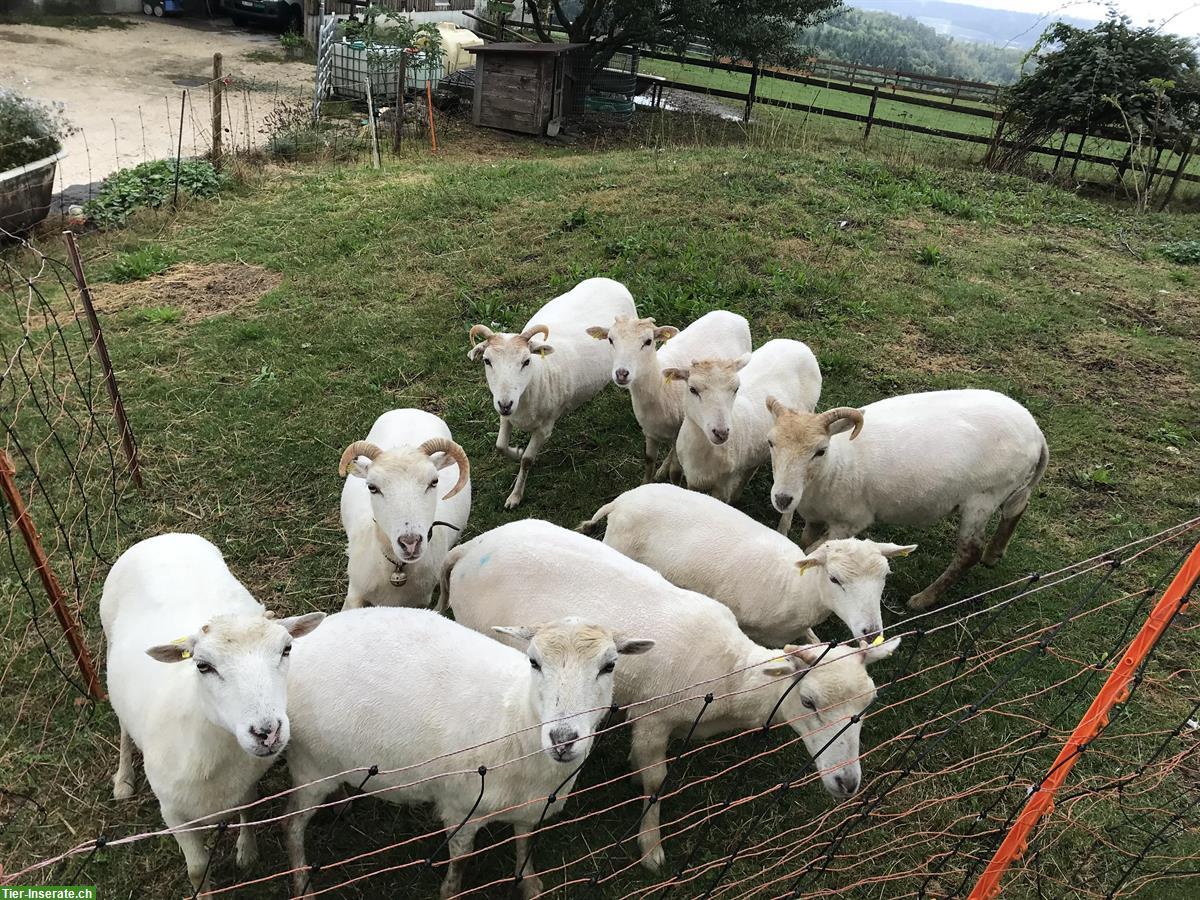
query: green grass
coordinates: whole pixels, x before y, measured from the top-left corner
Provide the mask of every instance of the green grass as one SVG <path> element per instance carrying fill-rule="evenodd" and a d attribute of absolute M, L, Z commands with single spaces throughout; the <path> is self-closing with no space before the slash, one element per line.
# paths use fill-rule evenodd
<path fill-rule="evenodd" d="M 156 245 L 150 245 L 137 248 L 129 252 L 119 253 L 114 261 L 103 271 L 107 279 L 116 282 L 129 282 L 143 280 L 162 272 L 175 262 L 175 256 L 170 250 Z"/>
<path fill-rule="evenodd" d="M 724 147 L 681 147 L 686 121 L 651 133 L 651 147 L 582 153 L 520 145 L 521 159 L 494 148 L 411 156 L 379 173 L 358 167 L 285 171 L 172 216 L 164 211 L 136 214 L 126 231 L 83 240 L 89 259 L 145 243 L 192 264 L 237 261 L 281 272 L 281 288 L 190 325 L 156 306 L 113 313 L 104 324 L 145 462 L 148 496 L 127 504 L 135 533 L 197 530 L 216 542 L 256 596 L 282 613 L 338 609 L 346 587 L 336 468 L 339 451 L 386 409 L 416 405 L 443 416 L 471 457 L 475 498 L 467 538 L 514 518 L 502 508 L 516 469 L 493 452 L 496 424 L 481 372 L 464 359 L 471 323 L 517 327 L 546 299 L 590 275 L 608 275 L 628 283 L 643 314 L 677 326 L 712 308 L 729 308 L 750 317 L 756 341 L 783 335 L 808 341 L 826 374 L 821 407 L 863 403 L 906 391 L 972 386 L 1003 390 L 1029 406 L 1049 438 L 1051 466 L 1007 557 L 997 570 L 975 569 L 957 589 L 964 595 L 1061 566 L 1200 514 L 1200 360 L 1194 271 L 1149 250 L 1200 236 L 1194 216 L 1129 214 L 1028 180 L 911 164 L 915 151 L 887 156 L 797 135 L 796 143 L 773 143 L 752 129 L 746 142 Z M 914 811 L 849 842 L 857 854 L 896 840 L 882 859 L 854 858 L 808 885 L 848 890 L 860 877 L 913 871 L 955 839 L 916 840 L 975 813 L 988 795 L 948 799 L 1007 770 L 988 753 L 1047 719 L 1064 694 L 1021 699 L 1102 659 L 1136 606 L 1131 598 L 1068 626 L 1051 652 L 1005 688 L 1009 714 L 978 717 L 922 764 L 897 808 Z M 22 716 L 0 751 L 0 785 L 35 795 L 47 814 L 27 814 L 0 837 L 0 855 L 11 868 L 87 839 L 157 827 L 159 816 L 151 795 L 120 805 L 109 799 L 117 730 L 111 710 L 59 702 L 44 719 Z M 641 477 L 641 439 L 625 395 L 609 390 L 560 423 L 532 473 L 521 514 L 573 525 Z M 1174 635 L 1108 742 L 1082 762 L 1078 778 L 1112 775 L 1140 761 L 1178 721 L 1195 697 L 1195 636 Z M 334 826 L 332 814 L 318 817 L 309 832 L 310 859 L 326 862 L 423 833 L 435 825 L 429 810 L 403 811 L 362 800 Z M 98 852 L 82 873 L 110 896 L 184 895 L 183 865 L 174 842 L 164 839 Z M 910 703 L 867 720 L 863 748 L 871 749 L 981 695 L 1010 665 L 1002 660 L 943 689 L 941 669 L 905 682 Z M 783 803 L 730 812 L 700 838 L 696 860 L 714 859 L 763 811 L 749 844 L 812 820 L 832 807 L 820 789 L 806 785 Z M 1040 846 L 1047 874 L 1090 886 L 1111 884 L 1125 860 L 1089 849 L 1092 835 L 1056 814 Z M 806 763 L 794 750 L 759 760 L 670 800 L 663 820 L 774 785 Z M 912 538 L 921 548 L 894 566 L 885 601 L 893 611 L 944 568 L 953 542 L 948 522 L 928 531 L 880 529 L 886 539 Z M 1088 587 L 1084 580 L 1013 603 L 979 637 L 985 647 L 1059 620 Z M 635 817 L 626 807 L 549 833 L 537 847 L 541 867 L 563 863 L 624 833 Z M 1167 820 L 1155 802 L 1122 804 L 1104 794 L 1087 821 L 1136 847 L 1146 839 L 1122 815 L 1155 829 Z M 785 737 L 755 735 L 693 757 L 688 778 L 710 776 Z M 374 898 L 389 890 L 433 895 L 438 873 L 417 869 L 369 879 L 337 895 Z M 598 747 L 579 784 L 595 784 L 624 770 L 628 739 L 619 735 Z M 434 852 L 436 840 L 321 875 L 319 887 Z M 1104 600 L 1144 586 L 1174 558 L 1166 551 L 1120 571 Z M 925 639 L 913 669 L 955 658 L 967 633 L 954 628 Z M 479 857 L 467 875 L 471 886 L 502 877 L 510 867 L 508 848 Z M 567 808 L 571 816 L 630 798 L 630 786 L 621 782 Z M 767 473 L 758 473 L 742 506 L 771 524 Z M 286 855 L 275 830 L 264 833 L 260 875 L 284 868 Z M 1031 755 L 1001 814 L 1054 755 L 1051 744 Z M 602 893 L 615 897 L 653 882 L 635 867 Z M 1193 834 L 1164 845 L 1170 858 L 1200 851 Z M 682 865 L 695 833 L 668 844 L 669 864 Z M 728 879 L 756 877 L 764 858 L 736 862 Z M 1157 883 L 1143 896 L 1186 897 L 1183 883 Z M 921 879 L 881 884 L 872 897 L 915 890 Z M 219 885 L 236 879 L 226 851 L 214 870 Z M 238 897 L 282 897 L 280 885 L 239 890 Z M 1005 896 L 1035 896 L 1028 870 Z M 875 670 L 880 682 L 898 671 L 901 656 Z M 1157 797 L 1163 803 L 1183 782 L 1171 775 Z M 56 679 L 42 667 L 43 694 L 56 697 Z M 75 871 L 74 863 L 50 870 L 50 884 Z M 287 776 L 276 770 L 265 787 L 284 789 Z M 14 701 L 0 699 L 0 718 L 9 719 Z M 983 758 L 960 772 L 953 766 L 978 753 Z M 1086 699 L 1058 724 L 1078 719 Z"/>

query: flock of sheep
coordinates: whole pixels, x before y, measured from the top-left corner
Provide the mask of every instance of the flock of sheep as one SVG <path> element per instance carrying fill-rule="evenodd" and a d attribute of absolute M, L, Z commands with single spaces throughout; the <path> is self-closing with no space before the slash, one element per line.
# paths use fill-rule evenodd
<path fill-rule="evenodd" d="M 122 554 L 105 583 L 101 612 L 108 645 L 108 686 L 122 728 L 115 798 L 135 793 L 134 746 L 197 890 L 208 888 L 210 825 L 239 812 L 245 827 L 260 779 L 285 748 L 294 788 L 284 823 L 297 893 L 312 889 L 304 835 L 311 817 L 343 783 L 398 804 L 433 803 L 448 832 L 450 857 L 441 896 L 456 895 L 480 819 L 510 822 L 515 830 L 515 881 L 526 898 L 543 889 L 530 859 L 529 832 L 561 809 L 610 706 L 629 709 L 632 771 L 644 797 L 638 837 L 643 863 L 653 871 L 663 864 L 658 802 L 670 740 L 691 733 L 696 740 L 776 722 L 788 724 L 806 744 L 828 793 L 842 799 L 859 790 L 861 716 L 876 694 L 867 667 L 899 644 L 884 638 L 880 605 L 890 561 L 916 548 L 855 537 L 875 522 L 919 526 L 959 513 L 958 547 L 946 571 L 908 604 L 928 610 L 971 565 L 998 562 L 1047 464 L 1047 445 L 1033 417 L 1015 401 L 991 391 L 959 390 L 897 396 L 864 406 L 815 412 L 822 384 L 818 362 L 805 343 L 776 339 L 753 350 L 747 321 L 728 311 L 711 312 L 682 330 L 638 318 L 630 292 L 610 279 L 589 279 L 541 308 L 518 335 L 473 326 L 469 359 L 482 365 L 500 421 L 497 450 L 521 464 L 506 508 L 521 503 L 532 466 L 559 417 L 594 397 L 611 380 L 628 391 L 645 438 L 645 484 L 619 495 L 574 532 L 541 520 L 514 521 L 456 546 L 471 507 L 470 461 L 441 418 L 413 408 L 387 412 L 342 455 L 342 519 L 348 539 L 349 588 L 342 612 L 276 619 L 232 576 L 217 548 L 196 535 L 168 534 L 147 539 Z M 782 515 L 777 531 L 731 508 L 756 469 L 771 461 L 773 505 Z M 852 641 L 823 643 L 812 630 L 833 614 L 850 629 Z M 252 828 L 237 827 L 237 862 L 246 866 L 257 856 Z M 796 511 L 805 521 L 800 547 L 786 536 Z M 524 450 L 511 446 L 513 426 L 530 434 Z M 689 489 L 652 481 L 664 445 L 658 479 L 685 479 Z M 985 528 L 998 510 L 1000 525 L 985 545 Z M 603 542 L 581 534 L 605 525 Z"/>

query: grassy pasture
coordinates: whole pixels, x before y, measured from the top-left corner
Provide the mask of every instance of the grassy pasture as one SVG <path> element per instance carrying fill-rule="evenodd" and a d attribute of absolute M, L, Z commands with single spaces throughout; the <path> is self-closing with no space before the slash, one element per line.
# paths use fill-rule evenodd
<path fill-rule="evenodd" d="M 470 324 L 517 327 L 547 298 L 594 274 L 627 282 L 643 314 L 680 326 L 713 307 L 748 315 L 757 342 L 784 335 L 812 345 L 826 377 L 822 406 L 861 404 L 899 392 L 966 386 L 995 387 L 1029 405 L 1051 444 L 1050 470 L 1000 568 L 975 570 L 959 587 L 963 596 L 1075 561 L 1200 514 L 1200 272 L 1157 255 L 1161 243 L 1200 237 L 1197 221 L 1181 214 L 1132 219 L 1122 211 L 1018 178 L 933 168 L 855 148 L 775 145 L 753 132 L 743 144 L 691 147 L 678 142 L 686 124 L 648 149 L 612 149 L 587 155 L 526 144 L 406 158 L 380 172 L 358 167 L 269 170 L 247 186 L 171 217 L 153 214 L 83 242 L 90 272 L 114 279 L 150 275 L 145 292 L 129 303 L 128 284 L 98 286 L 109 340 L 144 456 L 150 493 L 129 505 L 126 539 L 165 530 L 199 531 L 221 546 L 234 570 L 268 606 L 287 613 L 337 609 L 346 590 L 336 465 L 341 449 L 387 408 L 415 405 L 442 415 L 472 458 L 475 501 L 467 537 L 514 518 L 502 508 L 516 469 L 493 452 L 496 422 L 481 374 L 465 359 Z M 853 854 L 805 889 L 843 890 L 867 877 L 906 876 L 855 891 L 881 897 L 917 891 L 926 859 L 950 846 L 983 801 L 970 791 L 1007 771 L 987 756 L 1047 720 L 1066 696 L 1035 694 L 1101 661 L 1139 605 L 1135 595 L 1175 559 L 1177 548 L 1140 560 L 1088 601 L 1089 578 L 1025 598 L 977 625 L 942 631 L 921 644 L 902 693 L 919 699 L 867 718 L 864 751 L 883 744 L 1003 683 L 1011 714 L 981 717 L 955 733 L 921 767 L 906 805 L 913 811 L 846 844 Z M 0 786 L 36 796 L 46 815 L 20 814 L 0 836 L 0 859 L 11 869 L 102 833 L 111 836 L 157 827 L 158 809 L 148 792 L 123 805 L 110 798 L 117 728 L 110 710 L 62 701 L 53 674 L 31 660 L 5 671 L 8 686 L 24 677 L 56 701 L 38 718 L 0 691 L 0 719 L 13 721 L 0 748 Z M 611 388 L 560 425 L 532 473 L 521 514 L 572 525 L 639 478 L 641 440 L 627 398 Z M 1090 778 L 1114 774 L 1142 761 L 1195 701 L 1194 632 L 1175 633 L 1121 722 L 1121 736 L 1081 767 Z M 766 809 L 753 806 L 668 843 L 668 864 L 718 859 L 751 821 L 749 847 L 828 812 L 832 801 L 811 784 Z M 187 885 L 176 844 L 167 837 L 96 853 L 79 878 L 119 897 L 182 896 Z M 309 833 L 310 859 L 325 863 L 431 830 L 433 816 L 360 800 L 337 823 L 319 816 Z M 1052 625 L 1082 601 L 1112 604 L 1064 628 L 1055 652 L 1004 681 L 1010 660 L 998 659 L 943 688 L 944 670 L 919 671 L 952 658 L 973 640 L 993 649 L 1027 629 Z M 1042 858 L 1049 896 L 1111 884 L 1128 860 L 1092 847 L 1093 831 L 1059 820 Z M 804 765 L 804 753 L 792 747 L 700 783 L 668 802 L 663 821 L 765 789 Z M 879 535 L 921 543 L 917 554 L 892 566 L 885 621 L 901 619 L 903 600 L 942 570 L 953 543 L 950 525 L 919 534 L 880 528 Z M 630 805 L 546 834 L 537 849 L 541 867 L 564 864 L 622 835 L 635 820 Z M 1136 847 L 1168 818 L 1183 778 L 1173 774 L 1131 825 L 1121 802 L 1102 797 L 1086 823 Z M 791 736 L 772 732 L 690 756 L 686 778 L 705 778 Z M 335 896 L 433 895 L 439 874 L 420 868 L 365 879 Z M 319 888 L 434 852 L 436 840 L 324 873 Z M 619 731 L 587 763 L 580 787 L 620 775 L 629 740 Z M 162 263 L 213 274 L 204 304 L 153 278 Z M 511 864 L 509 847 L 482 855 L 467 876 L 473 886 L 503 877 Z M 618 782 L 569 807 L 570 816 L 630 799 L 630 786 Z M 1031 755 L 993 826 L 1057 748 L 1053 743 Z M 283 845 L 275 831 L 265 832 L 259 875 L 285 868 Z M 655 881 L 632 867 L 598 894 L 617 898 Z M 736 861 L 728 878 L 750 889 L 770 854 Z M 772 523 L 761 472 L 742 502 L 747 512 Z M 1200 853 L 1197 836 L 1171 833 L 1160 860 Z M 966 869 L 961 856 L 931 890 L 947 895 Z M 1143 896 L 1187 896 L 1188 881 L 1147 886 Z M 287 896 L 279 881 L 237 893 L 239 897 Z M 875 670 L 877 682 L 901 673 L 903 652 Z M 217 861 L 217 884 L 236 879 L 228 851 Z M 1054 739 L 1086 708 L 1086 698 L 1062 713 Z M 1036 896 L 1032 874 L 1011 883 L 1011 896 Z M 78 871 L 78 861 L 49 870 L 49 884 Z M 287 775 L 276 769 L 266 787 L 284 789 Z M 611 857 L 602 871 L 631 863 Z"/>

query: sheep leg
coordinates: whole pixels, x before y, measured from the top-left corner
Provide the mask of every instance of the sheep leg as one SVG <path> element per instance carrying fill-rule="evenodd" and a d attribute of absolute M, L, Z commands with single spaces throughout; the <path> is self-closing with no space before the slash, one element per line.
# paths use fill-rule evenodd
<path fill-rule="evenodd" d="M 666 733 L 635 734 L 633 738 L 633 748 L 631 752 L 631 764 L 635 771 L 641 770 L 641 782 L 644 796 L 643 813 L 638 840 L 639 848 L 642 854 L 641 862 L 644 867 L 653 872 L 657 872 L 665 861 L 665 854 L 661 846 L 660 819 L 661 799 L 657 795 L 667 775 L 666 755 L 668 740 Z"/>
<path fill-rule="evenodd" d="M 440 897 L 445 900 L 461 892 L 462 879 L 466 864 L 464 857 L 472 851 L 478 826 L 467 823 L 449 841 L 449 860 L 446 874 L 440 889 Z M 443 820 L 447 830 L 451 831 L 459 826 L 459 820 Z"/>
<path fill-rule="evenodd" d="M 680 468 L 673 443 L 669 448 L 668 453 L 663 462 L 654 473 L 654 480 L 659 481 L 673 481 Z"/>
<path fill-rule="evenodd" d="M 515 868 L 515 877 L 519 880 L 521 894 L 524 900 L 530 900 L 542 892 L 542 883 L 540 878 L 534 873 L 536 870 L 532 860 L 532 839 L 529 835 L 532 830 L 530 826 L 525 824 L 514 824 L 516 861 Z"/>
<path fill-rule="evenodd" d="M 519 505 L 522 500 L 529 471 L 532 467 L 542 446 L 551 433 L 553 425 L 538 430 L 531 433 L 529 441 L 520 459 L 520 468 L 513 489 L 505 503 L 505 509 L 512 509 Z"/>
<path fill-rule="evenodd" d="M 988 520 L 993 510 L 976 506 L 964 506 L 961 515 L 956 553 L 946 570 L 930 585 L 909 600 L 908 609 L 915 611 L 928 610 L 940 603 L 942 595 L 970 569 L 978 563 L 982 556 L 982 538 Z"/>
<path fill-rule="evenodd" d="M 290 866 L 293 870 L 293 878 L 296 895 L 306 898 L 312 897 L 311 886 L 311 873 L 306 862 L 305 841 L 305 833 L 309 823 L 318 810 L 316 808 L 337 787 L 336 783 L 331 787 L 329 781 L 322 781 L 316 784 L 297 789 L 292 795 L 288 805 L 287 818 L 284 825 Z M 300 767 L 293 768 L 293 777 L 299 778 Z"/>
<path fill-rule="evenodd" d="M 512 426 L 511 419 L 507 417 L 502 417 L 500 421 L 499 431 L 496 446 L 497 450 L 503 455 L 511 460 L 518 461 L 521 459 L 521 450 L 510 446 Z"/>
<path fill-rule="evenodd" d="M 176 840 L 185 858 L 189 880 L 195 894 L 207 892 L 210 884 L 210 852 L 206 844 L 207 831 L 198 830 L 174 833 Z M 164 808 L 164 820 L 169 827 L 176 827 L 192 820 L 196 816 L 168 814 Z"/>
<path fill-rule="evenodd" d="M 236 861 L 238 869 L 245 869 L 255 864 L 259 857 L 257 839 L 251 823 L 250 809 L 242 809 L 239 814 L 239 821 L 241 826 L 238 830 Z M 242 803 L 247 804 L 253 803 L 258 799 L 256 790 L 252 789 Z"/>
<path fill-rule="evenodd" d="M 1004 555 L 1017 526 L 1023 516 L 1027 506 L 1027 497 L 1025 502 L 1020 505 L 1019 509 L 1012 511 L 1008 508 L 1002 509 L 1002 517 L 996 531 L 989 542 L 982 556 L 982 564 L 989 567 L 994 566 L 1000 562 Z"/>
<path fill-rule="evenodd" d="M 129 799 L 134 795 L 136 788 L 136 775 L 134 762 L 133 743 L 131 739 L 123 726 L 121 726 L 120 736 L 119 762 L 117 771 L 113 779 L 114 788 L 113 793 L 114 799 L 119 800 Z"/>
<path fill-rule="evenodd" d="M 655 464 L 659 448 L 659 443 L 647 435 L 645 439 L 643 484 L 651 483 L 655 476 Z"/>
<path fill-rule="evenodd" d="M 821 537 L 825 529 L 825 524 L 820 522 L 806 520 L 801 535 L 799 543 L 802 549 L 807 552 L 814 549 Z"/>

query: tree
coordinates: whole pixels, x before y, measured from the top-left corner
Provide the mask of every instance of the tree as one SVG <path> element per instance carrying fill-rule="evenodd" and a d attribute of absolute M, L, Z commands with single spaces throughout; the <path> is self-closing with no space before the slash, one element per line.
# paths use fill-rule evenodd
<path fill-rule="evenodd" d="M 1162 147 L 1193 139 L 1200 125 L 1200 63 L 1190 40 L 1149 28 L 1132 28 L 1129 19 L 1112 12 L 1106 20 L 1087 31 L 1058 22 L 1046 30 L 1029 55 L 1036 56 L 1037 66 L 1005 92 L 1000 139 L 989 152 L 989 163 L 997 168 L 1013 168 L 1022 162 L 1034 147 L 1042 145 L 1055 134 L 1091 134 L 1114 133 L 1129 137 L 1132 146 Z"/>
<path fill-rule="evenodd" d="M 590 45 L 586 61 L 589 69 L 601 68 L 620 46 L 659 45 L 683 52 L 691 42 L 705 43 L 715 55 L 764 63 L 786 64 L 800 59 L 797 40 L 798 32 L 819 22 L 841 5 L 841 0 L 584 0 L 574 3 L 563 0 L 530 0 L 526 5 L 541 41 L 553 40 L 547 27 L 552 14 L 566 29 L 570 41 Z"/>

